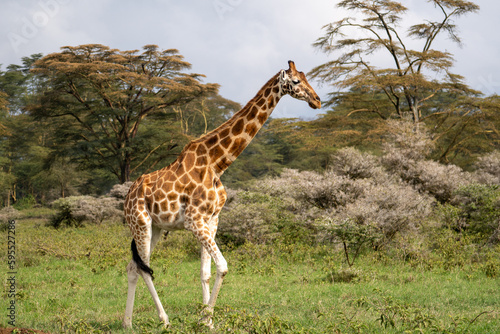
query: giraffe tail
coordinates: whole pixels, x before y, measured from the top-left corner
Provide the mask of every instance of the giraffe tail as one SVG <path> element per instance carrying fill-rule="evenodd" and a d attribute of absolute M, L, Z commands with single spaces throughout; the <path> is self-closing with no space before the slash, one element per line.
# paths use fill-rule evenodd
<path fill-rule="evenodd" d="M 154 279 L 153 272 L 153 270 L 147 265 L 144 262 L 141 258 L 138 252 L 136 245 L 135 240 L 133 239 L 131 244 L 132 256 L 134 262 L 135 262 L 139 269 L 146 273 L 150 275 L 152 279 Z"/>

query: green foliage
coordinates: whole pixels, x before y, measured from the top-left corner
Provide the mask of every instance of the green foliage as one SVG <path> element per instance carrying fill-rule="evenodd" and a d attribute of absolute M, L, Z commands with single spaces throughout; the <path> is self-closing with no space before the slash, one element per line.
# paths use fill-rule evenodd
<path fill-rule="evenodd" d="M 438 206 L 436 212 L 438 218 L 443 226 L 460 233 L 459 236 L 474 238 L 479 242 L 492 244 L 496 244 L 500 243 L 500 190 L 498 185 L 490 185 L 484 184 L 472 183 L 468 185 L 458 188 L 454 193 L 450 203 Z"/>
<path fill-rule="evenodd" d="M 306 330 L 292 323 L 285 321 L 274 315 L 262 316 L 243 310 L 234 309 L 228 306 L 224 307 L 216 307 L 215 311 L 219 316 L 216 317 L 217 324 L 217 331 L 224 332 L 262 333 L 305 333 Z"/>
<path fill-rule="evenodd" d="M 472 184 L 461 188 L 456 192 L 455 197 L 452 203 L 456 205 L 459 209 L 458 220 L 463 220 L 465 225 L 465 230 L 469 233 L 481 235 L 486 238 L 491 242 L 500 243 L 500 187 L 497 185 L 493 186 L 477 184 Z"/>
<path fill-rule="evenodd" d="M 376 297 L 371 300 L 367 300 L 366 298 L 361 298 L 353 301 L 356 305 L 367 308 L 373 311 L 376 315 L 381 327 L 388 328 L 398 328 L 401 330 L 414 330 L 428 328 L 435 320 L 425 308 L 416 307 L 400 301 L 383 292 L 378 289 L 374 289 L 374 293 Z"/>
<path fill-rule="evenodd" d="M 15 208 L 19 210 L 30 209 L 37 204 L 36 201 L 36 200 L 33 195 L 29 194 L 18 200 L 14 206 Z"/>

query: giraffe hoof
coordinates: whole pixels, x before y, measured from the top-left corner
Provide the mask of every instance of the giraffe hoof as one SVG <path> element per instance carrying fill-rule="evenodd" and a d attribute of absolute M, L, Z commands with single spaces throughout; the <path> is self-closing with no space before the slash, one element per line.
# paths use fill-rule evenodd
<path fill-rule="evenodd" d="M 167 329 L 170 327 L 170 324 L 168 316 L 165 314 L 164 314 L 160 317 L 160 322 L 161 320 L 163 322 L 163 326 L 166 330 Z"/>
<path fill-rule="evenodd" d="M 123 322 L 122 324 L 124 329 L 128 329 L 132 328 L 132 319 L 128 317 L 126 317 Z"/>
<path fill-rule="evenodd" d="M 214 329 L 214 327 L 213 320 L 211 315 L 207 315 L 207 316 L 202 317 L 199 322 L 199 324 L 207 326 L 210 329 Z"/>
<path fill-rule="evenodd" d="M 199 321 L 199 325 L 200 324 L 204 325 L 212 329 L 214 328 L 213 319 L 213 309 L 209 307 L 205 307 L 202 312 L 202 317 Z"/>

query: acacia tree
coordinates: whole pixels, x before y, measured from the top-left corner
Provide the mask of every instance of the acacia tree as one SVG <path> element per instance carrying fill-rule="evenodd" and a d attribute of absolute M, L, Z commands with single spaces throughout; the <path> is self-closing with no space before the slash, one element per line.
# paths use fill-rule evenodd
<path fill-rule="evenodd" d="M 88 167 L 107 169 L 117 176 L 121 183 L 128 181 L 132 172 L 146 164 L 153 164 L 168 157 L 167 152 L 175 146 L 177 132 L 172 130 L 172 122 L 176 119 L 172 107 L 184 105 L 196 99 L 215 93 L 219 86 L 215 84 L 205 84 L 200 81 L 203 75 L 186 73 L 190 66 L 175 49 L 161 50 L 155 45 L 145 45 L 142 50 L 122 51 L 97 44 L 61 47 L 61 52 L 50 54 L 35 62 L 32 72 L 47 85 L 38 102 L 29 107 L 31 114 L 38 118 L 51 119 L 58 130 L 58 145 L 66 144 L 66 149 L 60 151 L 71 156 Z"/>
<path fill-rule="evenodd" d="M 453 23 L 454 18 L 479 10 L 479 6 L 470 1 L 456 0 L 427 0 L 442 13 L 441 21 L 428 21 L 410 26 L 405 36 L 400 26 L 408 9 L 399 2 L 388 0 L 343 0 L 336 6 L 355 12 L 359 12 L 363 18 L 360 22 L 351 16 L 323 27 L 325 34 L 312 45 L 327 54 L 342 52 L 338 58 L 314 68 L 311 72 L 312 77 L 337 87 L 340 91 L 331 93 L 329 103 L 346 102 L 352 106 L 352 113 L 364 111 L 374 113 L 385 119 L 394 114 L 401 118 L 410 113 L 414 123 L 420 122 L 424 112 L 432 113 L 432 105 L 441 92 L 456 92 L 467 95 L 472 95 L 477 93 L 466 86 L 461 76 L 450 72 L 454 60 L 450 53 L 433 48 L 438 36 L 446 33 L 452 41 L 460 43 L 456 27 Z M 379 68 L 369 60 L 377 52 L 384 53 L 394 66 L 387 68 Z M 406 37 L 422 41 L 420 49 L 409 49 Z M 349 37 L 356 33 L 362 33 L 357 37 Z M 431 79 L 431 75 L 439 78 Z"/>
<path fill-rule="evenodd" d="M 375 122 L 376 118 L 383 120 L 395 117 L 410 120 L 417 126 L 424 122 L 432 131 L 436 143 L 434 157 L 445 163 L 453 161 L 465 165 L 470 164 L 470 158 L 482 151 L 498 148 L 498 129 L 494 120 L 498 118 L 500 107 L 492 105 L 492 99 L 480 97 L 481 93 L 473 90 L 466 85 L 463 77 L 450 71 L 454 61 L 452 54 L 434 48 L 442 35 L 461 45 L 454 19 L 479 10 L 479 6 L 470 1 L 458 0 L 426 0 L 435 7 L 439 20 L 429 20 L 410 26 L 406 31 L 401 27 L 408 10 L 401 2 L 388 0 L 342 0 L 337 6 L 359 14 L 360 19 L 348 17 L 324 26 L 325 34 L 313 44 L 318 49 L 328 54 L 340 55 L 335 59 L 313 69 L 310 75 L 318 80 L 332 85 L 337 91 L 331 93 L 327 103 L 335 108 L 315 122 L 315 132 L 334 121 L 338 123 L 338 114 L 354 117 L 352 121 L 365 126 L 368 112 L 371 128 L 365 134 L 368 139 L 381 140 L 385 122 Z M 379 60 L 384 56 L 384 67 L 375 65 L 375 60 Z"/>

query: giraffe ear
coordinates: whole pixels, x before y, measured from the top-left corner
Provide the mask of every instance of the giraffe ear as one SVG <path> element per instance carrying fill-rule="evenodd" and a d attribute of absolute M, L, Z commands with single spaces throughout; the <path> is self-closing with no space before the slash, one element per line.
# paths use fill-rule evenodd
<path fill-rule="evenodd" d="M 281 70 L 280 76 L 280 80 L 281 82 L 285 82 L 288 78 L 288 75 L 285 70 Z"/>

